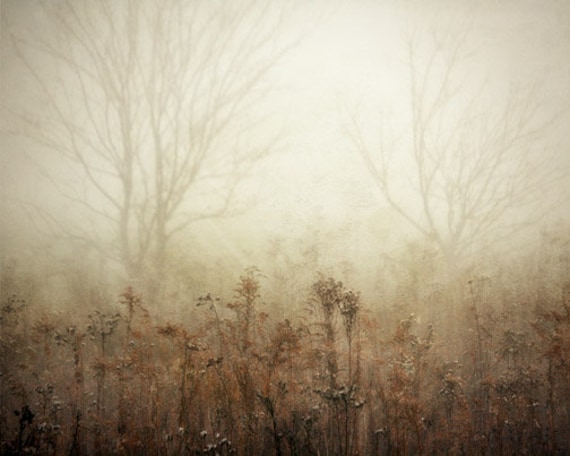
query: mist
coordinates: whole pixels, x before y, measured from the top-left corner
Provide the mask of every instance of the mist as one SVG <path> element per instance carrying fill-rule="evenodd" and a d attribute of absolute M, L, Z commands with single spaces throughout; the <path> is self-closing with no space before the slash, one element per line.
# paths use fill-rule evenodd
<path fill-rule="evenodd" d="M 566 135 L 570 119 L 570 7 L 559 1 L 274 1 L 64 1 L 4 0 L 1 4 L 0 301 L 2 354 L 0 437 L 1 453 L 140 454 L 424 454 L 437 452 L 562 454 L 570 449 L 569 338 L 570 242 L 570 152 Z"/>

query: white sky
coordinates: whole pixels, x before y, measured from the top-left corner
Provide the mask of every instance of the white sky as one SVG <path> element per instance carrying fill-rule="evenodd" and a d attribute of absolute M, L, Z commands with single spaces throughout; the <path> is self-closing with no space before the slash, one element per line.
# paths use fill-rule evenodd
<path fill-rule="evenodd" d="M 570 7 L 560 7 L 560 11 L 548 9 L 540 2 L 480 2 L 480 8 L 446 9 L 442 2 L 425 2 L 422 14 L 410 14 L 415 9 L 399 7 L 406 2 L 376 2 L 358 1 L 343 3 L 329 14 L 308 38 L 293 53 L 279 70 L 278 77 L 292 88 L 284 95 L 283 116 L 291 135 L 286 140 L 290 146 L 284 157 L 274 158 L 269 165 L 281 170 L 287 177 L 278 181 L 287 188 L 287 198 L 299 198 L 293 202 L 301 211 L 312 212 L 318 206 L 331 218 L 336 214 L 347 217 L 378 199 L 368 177 L 358 172 L 361 166 L 358 156 L 350 153 L 351 146 L 342 132 L 342 110 L 358 107 L 367 114 L 385 113 L 394 117 L 405 116 L 409 108 L 405 101 L 409 96 L 409 78 L 405 50 L 406 31 L 434 20 L 445 26 L 447 21 L 461 20 L 473 23 L 475 56 L 474 73 L 467 78 L 474 83 L 487 78 L 492 95 L 500 95 L 511 82 L 541 81 L 550 97 L 545 103 L 567 104 L 570 99 L 570 65 L 565 55 L 570 55 L 570 25 L 566 25 L 565 18 L 570 22 Z M 274 177 L 271 173 L 267 178 L 274 183 Z"/>
<path fill-rule="evenodd" d="M 313 28 L 308 35 L 273 72 L 274 83 L 284 88 L 267 100 L 267 110 L 273 114 L 268 123 L 285 132 L 280 152 L 259 164 L 254 179 L 244 184 L 241 189 L 259 199 L 253 211 L 232 221 L 214 221 L 205 225 L 214 228 L 215 235 L 237 256 L 252 243 L 264 244 L 266 238 L 279 235 L 294 237 L 308 227 L 348 225 L 364 239 L 368 239 L 371 223 L 378 225 L 386 206 L 343 133 L 342 113 L 359 106 L 367 121 L 380 112 L 398 119 L 404 118 L 409 107 L 405 102 L 409 96 L 406 54 L 404 48 L 407 33 L 432 21 L 438 26 L 465 19 L 473 24 L 476 48 L 472 81 L 489 75 L 498 94 L 511 81 L 541 80 L 545 86 L 545 104 L 568 106 L 570 95 L 570 3 L 562 1 L 428 1 L 423 2 L 390 0 L 380 1 L 357 0 L 332 2 L 307 2 L 298 13 L 298 19 L 291 27 L 291 35 Z M 19 142 L 5 137 L 2 142 L 1 169 L 0 178 L 21 191 L 26 186 L 34 188 L 36 174 L 21 157 Z M 35 10 L 33 0 L 2 0 L 2 26 L 4 32 L 30 30 Z M 11 99 L 26 89 L 25 80 L 20 77 L 9 40 L 4 33 L 2 45 L 2 96 Z M 402 231 L 402 222 L 392 217 L 384 223 L 398 234 Z M 322 6 L 323 16 L 313 24 L 314 12 Z M 566 159 L 561 165 L 569 166 L 570 153 L 567 149 Z"/>

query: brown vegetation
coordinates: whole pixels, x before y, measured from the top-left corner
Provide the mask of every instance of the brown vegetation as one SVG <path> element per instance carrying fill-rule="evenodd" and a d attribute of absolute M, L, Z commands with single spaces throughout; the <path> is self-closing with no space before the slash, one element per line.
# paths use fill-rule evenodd
<path fill-rule="evenodd" d="M 445 317 L 425 323 L 424 317 L 389 311 L 372 311 L 359 294 L 333 278 L 320 277 L 306 293 L 307 308 L 294 319 L 280 319 L 261 310 L 263 277 L 256 268 L 247 269 L 238 281 L 233 298 L 227 301 L 208 294 L 199 298 L 192 322 L 169 322 L 146 311 L 143 297 L 129 287 L 114 302 L 93 310 L 81 321 L 72 321 L 74 317 L 37 312 L 16 296 L 3 296 L 0 323 L 2 374 L 0 378 L 0 441 L 2 454 L 342 454 L 562 454 L 570 449 L 570 359 L 570 305 L 566 258 L 562 254 L 555 262 L 543 258 L 538 266 L 494 278 L 475 276 L 452 287 L 459 311 L 454 313 L 455 335 L 445 330 Z M 4 291 L 15 285 L 5 280 Z"/>

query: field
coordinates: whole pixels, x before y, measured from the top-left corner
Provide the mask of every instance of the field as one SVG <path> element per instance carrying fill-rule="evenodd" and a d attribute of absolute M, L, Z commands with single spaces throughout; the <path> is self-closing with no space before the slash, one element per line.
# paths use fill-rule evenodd
<path fill-rule="evenodd" d="M 364 302 L 360 294 L 333 278 L 317 277 L 307 291 L 306 306 L 283 319 L 271 314 L 263 303 L 263 275 L 255 268 L 248 268 L 238 279 L 233 296 L 228 299 L 207 294 L 197 299 L 191 321 L 168 321 L 145 307 L 144 296 L 129 287 L 110 303 L 99 297 L 100 309 L 85 309 L 85 316 L 37 311 L 15 295 L 3 296 L 1 322 L 1 441 L 2 454 L 301 454 L 305 455 L 406 454 L 565 454 L 570 448 L 570 289 L 567 258 L 561 257 L 517 272 L 501 278 L 477 277 L 441 288 L 425 304 L 438 300 L 439 316 L 410 315 L 406 307 L 380 308 Z"/>

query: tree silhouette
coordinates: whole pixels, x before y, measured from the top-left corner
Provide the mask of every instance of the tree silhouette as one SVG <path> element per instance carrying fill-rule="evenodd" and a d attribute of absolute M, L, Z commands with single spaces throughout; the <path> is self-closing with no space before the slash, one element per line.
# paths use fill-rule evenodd
<path fill-rule="evenodd" d="M 387 138 L 386 131 L 401 128 L 395 121 L 393 128 L 388 119 L 381 119 L 380 145 L 376 146 L 363 129 L 358 114 L 353 114 L 346 128 L 347 134 L 377 187 L 391 208 L 427 239 L 432 242 L 443 255 L 449 271 L 456 271 L 461 259 L 475 254 L 484 242 L 495 242 L 539 220 L 552 206 L 542 205 L 541 196 L 564 175 L 559 166 L 561 151 L 549 144 L 551 130 L 562 117 L 542 101 L 538 85 L 526 86 L 510 83 L 506 90 L 481 79 L 470 48 L 470 27 L 461 25 L 427 31 L 417 28 L 407 43 L 409 70 L 409 99 L 402 101 L 400 108 L 407 110 L 401 139 Z"/>
<path fill-rule="evenodd" d="M 63 176 L 49 171 L 45 173 L 54 185 L 83 216 L 83 223 L 71 223 L 46 209 L 37 214 L 53 232 L 82 242 L 121 262 L 130 278 L 152 278 L 156 285 L 164 279 L 167 248 L 173 237 L 199 219 L 225 216 L 236 201 L 236 186 L 271 147 L 271 138 L 262 146 L 252 145 L 246 135 L 256 120 L 252 109 L 270 89 L 263 81 L 272 67 L 296 43 L 279 35 L 291 6 L 284 2 L 277 8 L 249 0 L 234 2 L 188 2 L 179 0 L 138 2 L 127 0 L 105 2 L 69 1 L 41 4 L 47 28 L 39 39 L 13 36 L 12 43 L 40 91 L 43 106 L 37 104 L 17 113 L 22 133 L 55 153 L 58 164 L 67 165 L 73 173 Z"/>

